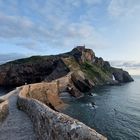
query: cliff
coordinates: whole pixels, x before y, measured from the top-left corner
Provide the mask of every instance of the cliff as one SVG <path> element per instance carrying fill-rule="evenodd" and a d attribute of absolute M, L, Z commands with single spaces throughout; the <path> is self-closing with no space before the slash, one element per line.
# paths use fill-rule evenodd
<path fill-rule="evenodd" d="M 48 56 L 33 56 L 29 58 L 21 59 L 9 62 L 2 65 L 0 65 L 0 86 L 18 86 L 26 84 L 35 83 L 45 81 L 51 81 L 62 77 L 67 75 L 69 72 L 73 72 L 71 80 L 73 81 L 73 85 L 79 90 L 82 91 L 86 91 L 88 90 L 95 85 L 109 84 L 113 84 L 133 81 L 133 80 L 129 74 L 121 69 L 114 68 L 110 66 L 109 62 L 105 61 L 101 58 L 96 57 L 94 52 L 90 49 L 87 49 L 83 46 L 79 46 L 75 48 L 70 52 L 58 55 Z M 81 85 L 85 87 L 81 90 Z M 115 80 L 112 78 L 115 77 Z"/>

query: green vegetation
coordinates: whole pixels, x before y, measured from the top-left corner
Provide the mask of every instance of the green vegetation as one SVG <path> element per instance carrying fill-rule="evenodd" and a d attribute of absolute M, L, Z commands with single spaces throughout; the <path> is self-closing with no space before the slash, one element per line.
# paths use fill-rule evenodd
<path fill-rule="evenodd" d="M 102 67 L 100 67 L 95 64 L 94 65 L 88 62 L 84 62 L 81 66 L 81 70 L 86 74 L 87 78 L 91 79 L 92 80 L 96 83 L 103 83 L 109 80 L 110 79 L 109 75 L 110 75 L 109 71 L 106 71 L 105 73 L 105 71 L 100 68 Z"/>
<path fill-rule="evenodd" d="M 6 63 L 7 64 L 18 64 L 31 63 L 41 61 L 47 60 L 48 58 L 48 56 L 30 56 L 32 57 L 20 59 Z M 49 56 L 49 58 L 50 58 L 50 57 Z"/>
<path fill-rule="evenodd" d="M 64 62 L 71 71 L 75 71 L 80 70 L 80 66 L 79 65 L 73 57 L 69 57 L 67 58 L 63 58 L 63 60 Z"/>

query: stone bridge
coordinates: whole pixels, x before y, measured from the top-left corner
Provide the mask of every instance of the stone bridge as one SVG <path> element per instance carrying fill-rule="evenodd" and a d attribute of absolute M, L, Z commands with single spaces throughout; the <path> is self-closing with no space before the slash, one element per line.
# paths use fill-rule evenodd
<path fill-rule="evenodd" d="M 90 128 L 81 122 L 55 110 L 59 110 L 61 108 L 66 106 L 63 102 L 59 97 L 58 82 L 54 81 L 55 82 L 47 83 L 42 83 L 27 85 L 21 87 L 11 92 L 8 96 L 1 98 L 2 102 L 3 103 L 0 103 L 0 114 L 4 114 L 5 111 L 5 117 L 2 117 L 6 119 L 3 121 L 1 119 L 0 128 L 0 139 L 3 140 L 58 140 L 108 140 L 105 137 L 95 131 L 95 130 Z M 8 105 L 9 107 L 9 115 L 8 112 Z M 6 107 L 1 107 L 5 105 L 6 103 Z"/>

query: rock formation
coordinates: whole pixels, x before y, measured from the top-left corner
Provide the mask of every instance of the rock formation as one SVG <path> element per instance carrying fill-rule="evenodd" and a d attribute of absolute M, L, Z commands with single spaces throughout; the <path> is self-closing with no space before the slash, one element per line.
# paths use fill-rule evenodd
<path fill-rule="evenodd" d="M 34 94 L 36 94 L 36 92 L 40 92 L 40 90 L 45 92 L 46 90 L 43 88 L 47 87 L 48 91 L 51 90 L 53 95 L 54 94 L 56 96 L 56 92 L 55 90 L 52 91 L 52 87 L 55 86 L 56 86 L 56 84 L 51 82 L 51 83 L 31 84 L 30 87 L 27 85 L 23 86 L 19 94 L 18 95 L 18 103 L 17 103 L 19 108 L 27 113 L 31 119 L 32 120 L 37 139 L 40 140 L 107 140 L 107 138 L 97 132 L 93 129 L 90 128 L 81 122 L 68 116 L 64 114 L 53 110 L 44 104 L 42 103 L 42 99 Z M 46 98 L 49 93 L 49 92 L 45 95 L 44 93 L 43 97 Z M 32 95 L 32 97 L 33 98 L 29 97 L 29 90 Z"/>
<path fill-rule="evenodd" d="M 110 84 L 114 84 L 122 82 L 128 82 L 133 81 L 133 80 L 129 74 L 121 69 L 117 69 L 110 66 L 109 62 L 105 61 L 101 58 L 96 57 L 94 52 L 90 49 L 87 49 L 83 46 L 79 46 L 75 48 L 70 52 L 63 54 L 51 56 L 34 56 L 29 58 L 21 59 L 9 62 L 0 66 L 0 85 L 3 86 L 18 86 L 26 84 L 35 83 L 43 81 L 51 81 L 61 77 L 65 76 L 70 72 L 74 73 L 72 76 L 72 80 L 75 87 L 79 90 L 83 92 L 88 90 L 95 85 Z M 112 75 L 116 78 L 113 81 Z M 81 77 L 81 73 L 83 73 L 82 75 Z"/>
<path fill-rule="evenodd" d="M 106 140 L 106 138 L 99 134 L 94 130 L 88 127 L 82 123 L 78 121 L 73 119 L 68 116 L 58 112 L 57 111 L 66 105 L 59 97 L 61 93 L 66 91 L 70 93 L 73 97 L 80 97 L 82 94 L 82 92 L 86 92 L 96 85 L 103 85 L 108 84 L 112 85 L 120 83 L 130 82 L 134 80 L 132 78 L 128 72 L 110 66 L 109 62 L 105 61 L 101 58 L 96 57 L 94 52 L 90 49 L 86 49 L 85 46 L 78 46 L 70 52 L 58 55 L 52 56 L 34 56 L 29 58 L 21 59 L 13 61 L 0 65 L 0 86 L 19 86 L 24 85 L 18 97 L 18 105 L 19 109 L 24 110 L 30 117 L 33 122 L 35 130 L 37 134 L 38 139 L 43 140 L 48 139 L 52 140 L 75 139 L 80 140 L 84 139 L 91 140 L 97 139 Z M 35 82 L 37 84 L 31 84 Z"/>
<path fill-rule="evenodd" d="M 8 101 L 6 100 L 0 100 L 0 123 L 5 119 L 8 114 Z"/>

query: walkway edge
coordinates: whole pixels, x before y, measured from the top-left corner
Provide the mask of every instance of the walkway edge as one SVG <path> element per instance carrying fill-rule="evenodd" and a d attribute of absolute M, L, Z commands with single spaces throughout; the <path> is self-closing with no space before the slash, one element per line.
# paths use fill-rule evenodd
<path fill-rule="evenodd" d="M 37 139 L 42 140 L 73 140 L 71 139 L 78 140 L 83 140 L 87 139 L 88 140 L 106 140 L 108 139 L 98 133 L 94 130 L 82 123 L 77 120 L 70 117 L 69 116 L 62 113 L 57 112 L 53 110 L 41 102 L 37 100 L 32 98 L 28 98 L 27 95 L 29 93 L 24 92 L 22 91 L 26 91 L 28 92 L 28 90 L 24 90 L 25 87 L 26 89 L 28 85 L 24 85 L 26 86 L 23 86 L 18 96 L 18 104 L 19 108 L 27 113 L 31 119 L 33 123 L 37 138 Z"/>

